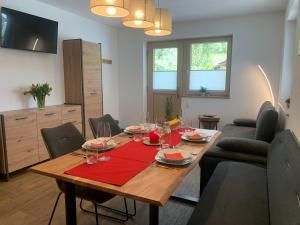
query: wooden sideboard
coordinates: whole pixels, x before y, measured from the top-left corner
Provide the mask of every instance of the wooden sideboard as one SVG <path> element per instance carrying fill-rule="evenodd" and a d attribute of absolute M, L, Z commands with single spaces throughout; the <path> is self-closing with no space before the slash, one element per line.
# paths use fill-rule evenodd
<path fill-rule="evenodd" d="M 82 119 L 81 112 L 82 110 L 80 105 L 59 105 L 47 107 L 43 110 L 35 109 L 27 109 L 3 112 L 0 113 L 1 118 L 0 141 L 0 172 L 5 175 L 8 180 L 9 174 L 10 173 L 43 161 L 49 158 L 48 152 L 42 138 L 40 130 L 43 128 L 49 128 L 58 126 L 64 123 L 71 122 L 82 132 Z"/>

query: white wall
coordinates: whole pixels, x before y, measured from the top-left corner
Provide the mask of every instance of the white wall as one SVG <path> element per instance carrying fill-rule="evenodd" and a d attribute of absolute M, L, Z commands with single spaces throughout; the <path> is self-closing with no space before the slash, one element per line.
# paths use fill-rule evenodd
<path fill-rule="evenodd" d="M 283 53 L 282 68 L 282 72 L 280 84 L 279 101 L 284 107 L 285 105 L 285 100 L 287 100 L 291 95 L 292 84 L 294 72 L 295 62 L 296 42 L 296 25 L 297 27 L 296 21 L 285 21 L 284 30 L 284 42 Z"/>
<path fill-rule="evenodd" d="M 288 128 L 294 131 L 294 132 L 300 141 L 300 119 L 299 115 L 300 111 L 300 63 L 300 56 L 296 54 L 296 50 L 294 56 L 295 62 L 294 73 L 292 85 L 291 96 L 291 107 L 289 112 L 290 116 L 290 117 L 287 124 L 287 128 Z M 296 46 L 300 47 L 299 45 L 300 31 L 300 5 L 299 3 L 297 21 L 296 42 Z"/>
<path fill-rule="evenodd" d="M 234 118 L 241 117 L 256 117 L 258 108 L 263 101 L 270 99 L 269 91 L 264 79 L 258 69 L 257 64 L 262 65 L 269 77 L 276 99 L 278 98 L 279 86 L 281 68 L 284 16 L 283 12 L 267 14 L 211 20 L 205 20 L 194 22 L 177 23 L 174 26 L 173 36 L 163 39 L 172 39 L 226 35 L 233 34 L 233 48 L 232 63 L 231 86 L 231 99 L 214 99 L 184 98 L 182 104 L 184 116 L 189 120 L 193 120 L 195 126 L 197 123 L 197 115 L 205 113 L 214 113 L 220 115 L 222 120 L 221 125 L 231 122 Z M 163 40 L 158 38 L 154 39 L 144 36 L 142 31 L 136 31 L 125 28 L 120 30 L 118 34 L 119 46 L 119 76 L 120 121 L 123 126 L 136 122 L 140 119 L 145 111 L 143 107 L 145 104 L 145 88 L 143 88 L 145 81 L 145 56 L 146 58 L 145 48 L 146 42 L 150 40 Z"/>
<path fill-rule="evenodd" d="M 103 58 L 113 59 L 113 65 L 103 65 L 104 113 L 110 113 L 117 118 L 119 117 L 118 71 L 118 53 L 117 30 L 111 27 L 99 24 L 87 19 L 54 7 L 34 0 L 0 0 L 0 5 L 50 19 L 55 20 L 59 22 L 59 29 L 58 36 L 59 46 L 57 55 L 30 52 L 17 50 L 5 49 L 0 49 L 0 94 L 1 98 L 0 107 L 0 111 L 18 109 L 26 107 L 35 107 L 35 104 L 31 98 L 23 96 L 22 92 L 33 83 L 42 82 L 49 82 L 54 89 L 52 95 L 47 98 L 47 105 L 64 104 L 64 79 L 63 68 L 62 45 L 62 40 L 79 38 L 96 43 L 102 43 L 102 50 Z"/>

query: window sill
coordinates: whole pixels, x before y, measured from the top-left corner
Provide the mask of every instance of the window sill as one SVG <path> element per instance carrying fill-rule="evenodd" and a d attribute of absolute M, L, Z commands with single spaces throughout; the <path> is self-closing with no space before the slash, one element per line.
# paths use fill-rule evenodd
<path fill-rule="evenodd" d="M 188 94 L 185 94 L 181 96 L 184 98 L 196 98 L 211 99 L 231 99 L 230 95 L 207 95 L 203 96 L 205 95 Z"/>

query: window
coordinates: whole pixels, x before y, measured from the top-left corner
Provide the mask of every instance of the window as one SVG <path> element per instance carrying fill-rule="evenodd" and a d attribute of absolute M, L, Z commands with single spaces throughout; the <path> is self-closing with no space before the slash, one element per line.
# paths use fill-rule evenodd
<path fill-rule="evenodd" d="M 200 91 L 202 88 L 208 91 L 205 96 L 211 97 L 224 96 L 229 96 L 229 92 L 231 52 L 231 38 L 209 38 L 207 39 L 203 39 L 188 41 L 186 45 L 187 57 L 187 71 L 185 75 L 186 80 L 184 90 L 184 95 L 202 95 Z"/>
<path fill-rule="evenodd" d="M 178 53 L 177 48 L 156 48 L 155 50 L 154 48 L 153 61 L 153 89 L 156 90 L 176 90 L 177 88 L 177 59 Z"/>
<path fill-rule="evenodd" d="M 153 42 L 148 44 L 148 52 L 150 52 L 148 60 L 148 68 L 152 68 L 149 73 L 151 85 L 154 91 L 177 91 L 177 95 L 190 97 L 229 97 L 230 93 L 231 53 L 232 55 L 232 36 L 226 36 L 224 37 L 201 38 L 193 39 L 188 39 L 171 41 Z M 200 91 L 206 90 L 205 95 Z"/>

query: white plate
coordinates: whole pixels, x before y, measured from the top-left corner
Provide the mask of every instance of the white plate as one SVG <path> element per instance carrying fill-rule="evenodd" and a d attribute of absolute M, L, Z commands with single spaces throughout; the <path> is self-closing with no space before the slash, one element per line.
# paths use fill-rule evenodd
<path fill-rule="evenodd" d="M 135 132 L 127 130 L 126 128 L 124 131 L 124 132 L 128 134 L 144 134 L 149 132 L 149 130 L 143 130 Z"/>
<path fill-rule="evenodd" d="M 132 134 L 144 134 L 149 132 L 155 129 L 155 124 L 148 124 L 147 126 L 145 125 L 136 125 L 136 127 L 144 127 L 144 129 L 143 130 L 135 131 L 134 131 L 127 129 L 133 126 L 126 127 L 124 131 L 125 133 Z"/>
<path fill-rule="evenodd" d="M 156 158 L 155 156 L 156 161 L 160 163 L 169 165 L 182 166 L 187 165 L 191 163 L 192 163 L 193 159 L 192 158 L 179 162 L 174 162 L 174 161 L 172 162 L 166 161 L 157 155 L 156 154 Z"/>
<path fill-rule="evenodd" d="M 185 140 L 186 141 L 198 143 L 209 142 L 209 141 L 211 138 L 211 136 L 207 136 L 203 138 L 199 139 L 189 139 L 187 136 L 183 135 L 181 136 L 182 140 Z"/>
<path fill-rule="evenodd" d="M 87 142 L 82 145 L 82 148 L 85 149 L 93 151 L 107 151 L 116 147 L 118 144 L 112 140 L 109 141 L 112 142 L 108 145 L 104 147 L 98 147 L 100 148 L 89 146 L 87 143 Z"/>
<path fill-rule="evenodd" d="M 193 159 L 192 158 L 192 157 L 190 153 L 189 152 L 178 149 L 165 149 L 167 150 L 162 150 L 157 153 L 157 156 L 162 160 L 166 162 L 173 163 L 181 163 L 187 160 Z M 183 157 L 183 159 L 177 160 L 166 159 L 164 155 L 165 153 L 168 154 L 180 153 Z"/>

